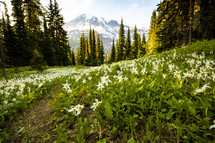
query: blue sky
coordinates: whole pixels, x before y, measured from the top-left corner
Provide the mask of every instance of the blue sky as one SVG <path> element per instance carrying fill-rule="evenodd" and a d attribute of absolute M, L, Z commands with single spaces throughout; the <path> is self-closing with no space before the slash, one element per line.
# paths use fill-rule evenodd
<path fill-rule="evenodd" d="M 141 27 L 149 28 L 152 11 L 156 9 L 158 7 L 156 6 L 159 2 L 160 4 L 160 0 L 57 0 L 59 4 L 62 9 L 61 13 L 62 13 L 64 17 L 66 22 L 68 22 L 75 18 L 81 14 L 87 14 L 102 17 L 105 19 L 109 20 L 113 19 L 118 21 L 119 23 L 122 17 L 125 25 L 134 26 L 136 24 L 138 28 L 143 28 Z M 49 0 L 40 0 L 40 1 L 44 6 L 48 6 Z M 5 0 L 8 4 L 11 0 Z M 11 8 L 10 5 L 9 8 Z"/>

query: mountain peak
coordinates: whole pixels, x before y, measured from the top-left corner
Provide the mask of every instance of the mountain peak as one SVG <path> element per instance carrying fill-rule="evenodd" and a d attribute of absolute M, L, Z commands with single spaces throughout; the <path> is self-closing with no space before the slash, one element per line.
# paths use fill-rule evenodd
<path fill-rule="evenodd" d="M 68 36 L 70 41 L 70 43 L 74 43 L 75 40 L 76 45 L 71 45 L 72 47 L 76 47 L 80 46 L 76 43 L 78 43 L 82 33 L 83 33 L 88 36 L 90 27 L 95 30 L 95 32 L 99 34 L 101 39 L 103 40 L 105 50 L 106 52 L 108 48 L 111 48 L 112 40 L 114 39 L 118 39 L 118 35 L 120 27 L 120 24 L 115 20 L 105 20 L 104 18 L 100 17 L 93 16 L 85 14 L 82 14 L 80 15 L 68 23 L 65 24 L 65 28 L 68 32 Z M 143 33 L 147 33 L 147 30 L 144 28 L 138 30 L 139 34 L 142 35 Z M 133 28 L 131 27 L 130 26 L 131 38 L 133 37 Z M 124 23 L 125 29 L 125 33 L 127 33 L 127 27 Z M 146 37 L 147 39 L 147 34 Z"/>

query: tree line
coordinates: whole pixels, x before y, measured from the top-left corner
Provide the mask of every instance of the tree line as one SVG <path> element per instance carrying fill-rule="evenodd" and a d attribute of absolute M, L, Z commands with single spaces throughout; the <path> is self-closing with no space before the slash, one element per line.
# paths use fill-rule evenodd
<path fill-rule="evenodd" d="M 123 60 L 129 60 L 139 58 L 145 55 L 146 53 L 145 49 L 146 47 L 146 42 L 145 35 L 143 32 L 142 39 L 141 41 L 141 36 L 138 32 L 136 25 L 134 29 L 133 39 L 131 40 L 130 31 L 129 27 L 128 29 L 126 38 L 124 29 L 123 20 L 121 20 L 121 22 L 119 32 L 119 37 L 116 41 L 113 39 L 111 50 L 110 51 L 110 47 L 104 56 L 104 50 L 103 43 L 99 36 L 99 34 L 97 34 L 97 40 L 95 40 L 95 34 L 94 29 L 89 31 L 89 36 L 90 37 L 86 38 L 83 33 L 80 39 L 80 44 L 79 48 L 76 49 L 76 57 L 74 53 L 75 52 L 72 52 L 73 57 L 75 56 L 76 58 L 76 64 L 83 65 L 91 65 L 95 66 L 96 65 L 100 65 L 104 63 L 108 63 L 115 62 Z M 131 41 L 133 40 L 133 44 Z"/>
<path fill-rule="evenodd" d="M 44 8 L 38 0 L 11 0 L 13 21 L 13 26 L 11 23 L 6 4 L 2 2 L 5 6 L 5 9 L 1 19 L 0 20 L 0 29 L 1 27 L 0 36 L 0 41 L 1 45 L 0 56 L 1 60 L 9 67 L 28 66 L 30 65 L 37 68 L 42 69 L 45 65 L 52 66 L 64 66 L 69 65 L 72 63 L 70 46 L 69 46 L 67 38 L 67 32 L 63 29 L 64 21 L 63 17 L 60 13 L 60 9 L 58 3 L 54 0 L 54 2 L 51 0 L 47 8 Z"/>
<path fill-rule="evenodd" d="M 215 0 L 173 0 L 175 1 L 169 0 L 163 0 L 158 6 L 157 10 L 152 13 L 150 29 L 149 34 L 149 38 L 147 42 L 147 50 L 146 48 L 147 53 L 160 52 L 171 49 L 176 46 L 184 46 L 192 42 L 199 40 L 206 39 L 210 40 L 215 38 L 215 10 L 214 8 L 215 4 Z"/>
<path fill-rule="evenodd" d="M 130 32 L 130 28 L 128 26 L 127 35 L 125 36 L 123 20 L 122 18 L 119 31 L 119 38 L 118 38 L 115 43 L 113 39 L 111 54 L 107 54 L 106 62 L 116 62 L 122 60 L 129 60 L 138 58 L 143 57 L 146 53 L 146 43 L 145 34 L 144 32 L 141 39 L 141 35 L 139 34 L 136 25 L 134 28 L 133 39 L 131 40 Z M 132 42 L 133 40 L 133 44 Z M 108 56 L 109 55 L 111 56 Z"/>
<path fill-rule="evenodd" d="M 137 32 L 137 27 L 135 26 L 132 40 L 130 34 L 130 29 L 128 28 L 126 37 L 125 34 L 123 20 L 121 20 L 118 39 L 113 39 L 112 47 L 104 55 L 104 48 L 103 43 L 98 34 L 95 33 L 94 29 L 89 31 L 89 35 L 87 38 L 83 33 L 80 39 L 80 45 L 75 54 L 73 50 L 71 52 L 67 37 L 67 32 L 63 29 L 64 21 L 63 17 L 60 13 L 59 5 L 55 0 L 50 2 L 47 9 L 42 6 L 38 0 L 11 0 L 12 7 L 13 25 L 11 24 L 10 17 L 8 14 L 6 4 L 0 1 L 1 3 L 5 5 L 5 11 L 0 21 L 0 42 L 1 46 L 0 53 L 0 60 L 12 67 L 31 65 L 40 68 L 45 65 L 51 66 L 82 65 L 87 65 L 91 66 L 100 65 L 104 63 L 116 62 L 122 60 L 129 60 L 139 58 L 147 54 L 169 50 L 176 46 L 184 46 L 197 40 L 207 39 L 211 39 L 215 38 L 215 10 L 213 7 L 215 4 L 215 0 L 188 0 L 190 1 L 177 0 L 173 1 L 169 0 L 164 0 L 158 4 L 158 8 L 152 14 L 148 40 L 146 41 L 144 33 L 142 36 Z"/>
<path fill-rule="evenodd" d="M 214 8 L 215 4 L 215 0 L 191 0 L 187 1 L 181 0 L 163 0 L 158 6 L 157 10 L 153 11 L 151 18 L 151 22 L 147 42 L 145 42 L 145 38 L 144 33 L 141 40 L 140 36 L 137 32 L 136 25 L 134 29 L 133 40 L 133 44 L 131 44 L 130 35 L 130 30 L 128 29 L 127 37 L 125 39 L 123 22 L 121 21 L 120 29 L 119 34 L 119 39 L 117 39 L 115 43 L 113 41 L 111 53 L 109 53 L 110 51 L 106 55 L 107 62 L 113 62 L 122 60 L 133 59 L 139 58 L 147 54 L 155 53 L 164 51 L 169 50 L 177 46 L 185 46 L 190 43 L 195 41 L 204 39 L 209 40 L 215 38 L 215 10 Z"/>
<path fill-rule="evenodd" d="M 80 38 L 80 47 L 76 49 L 76 60 L 75 60 L 77 65 L 81 65 L 94 66 L 100 65 L 104 63 L 104 48 L 103 43 L 99 36 L 99 34 L 97 34 L 97 38 L 96 40 L 96 35 L 94 29 L 92 31 L 90 27 L 88 39 L 83 33 L 82 36 Z M 75 56 L 74 51 L 72 51 L 73 58 Z"/>

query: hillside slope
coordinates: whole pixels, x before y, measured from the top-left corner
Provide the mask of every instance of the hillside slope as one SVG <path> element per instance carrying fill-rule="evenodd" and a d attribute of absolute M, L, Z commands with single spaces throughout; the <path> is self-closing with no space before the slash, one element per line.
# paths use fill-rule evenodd
<path fill-rule="evenodd" d="M 17 112 L 14 108 L 19 109 L 21 105 L 34 97 L 43 90 L 50 95 L 48 103 L 49 107 L 49 114 L 46 109 L 46 115 L 43 120 L 52 122 L 47 126 L 35 126 L 33 120 L 39 119 L 32 112 L 33 119 L 28 116 L 30 125 L 22 123 L 26 120 L 20 119 L 13 123 L 14 127 L 10 133 L 6 128 L 2 135 L 6 141 L 27 141 L 32 140 L 52 142 L 54 141 L 61 142 L 131 142 L 211 142 L 215 140 L 215 129 L 213 128 L 215 117 L 215 55 L 215 40 L 207 41 L 197 42 L 183 48 L 177 48 L 173 50 L 159 54 L 149 55 L 139 59 L 130 61 L 124 61 L 99 67 L 95 67 L 80 69 L 74 67 L 70 68 L 54 69 L 46 71 L 47 75 L 36 75 L 38 82 L 26 80 L 21 80 L 19 84 L 13 85 L 19 89 L 23 87 L 23 92 L 20 96 L 15 93 L 18 91 L 10 92 L 11 84 L 6 85 L 0 84 L 4 95 L 0 97 L 1 105 L 1 117 L 10 118 L 13 112 Z M 6 138 L 6 131 L 8 134 L 16 132 L 17 136 Z M 33 92 L 28 92 L 28 86 L 32 89 L 38 89 Z M 42 80 L 43 85 L 38 85 L 40 80 Z M 19 101 L 19 103 L 15 103 L 14 98 Z M 4 93 L 9 92 L 9 96 Z M 14 78 L 9 81 L 15 81 Z M 22 127 L 16 126 L 22 124 Z M 36 105 L 40 105 L 39 101 Z M 7 109 L 7 113 L 3 112 Z M 48 105 L 42 102 L 43 105 Z"/>

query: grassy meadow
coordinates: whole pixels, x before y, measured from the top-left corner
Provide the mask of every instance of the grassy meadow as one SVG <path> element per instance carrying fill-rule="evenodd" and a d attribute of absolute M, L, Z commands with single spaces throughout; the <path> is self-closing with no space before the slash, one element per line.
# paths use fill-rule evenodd
<path fill-rule="evenodd" d="M 210 142 L 215 142 L 215 40 L 210 41 L 196 42 L 187 46 L 158 54 L 145 56 L 139 59 L 108 64 L 97 67 L 87 67 L 81 66 L 48 68 L 42 72 L 38 72 L 27 68 L 20 69 L 18 74 L 14 69 L 5 69 L 9 79 L 10 80 L 6 83 L 2 75 L 0 82 L 0 142 L 77 142 L 81 143 L 86 142 L 108 143 L 115 142 L 135 143 L 148 142 Z"/>

